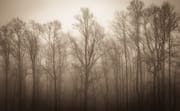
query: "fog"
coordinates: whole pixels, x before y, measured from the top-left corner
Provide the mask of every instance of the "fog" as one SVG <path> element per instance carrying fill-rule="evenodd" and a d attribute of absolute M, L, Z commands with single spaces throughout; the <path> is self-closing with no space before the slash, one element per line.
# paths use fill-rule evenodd
<path fill-rule="evenodd" d="M 176 0 L 167 1 L 163 0 L 85 0 L 1 0 L 0 3 L 0 98 L 0 111 L 179 111 L 180 109 L 180 69 L 180 19 L 179 10 L 180 2 Z"/>

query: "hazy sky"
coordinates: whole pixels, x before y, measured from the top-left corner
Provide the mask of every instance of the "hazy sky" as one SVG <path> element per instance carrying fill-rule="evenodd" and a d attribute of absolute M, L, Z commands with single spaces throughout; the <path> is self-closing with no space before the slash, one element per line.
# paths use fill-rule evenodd
<path fill-rule="evenodd" d="M 131 0 L 0 0 L 0 25 L 6 24 L 10 20 L 15 17 L 19 17 L 21 19 L 26 21 L 31 20 L 35 20 L 39 22 L 45 22 L 50 21 L 55 19 L 61 21 L 63 30 L 70 30 L 72 29 L 72 25 L 75 21 L 74 16 L 78 14 L 79 14 L 80 8 L 83 7 L 88 7 L 93 12 L 96 17 L 96 18 L 101 24 L 107 28 L 113 17 L 116 10 L 121 10 L 126 9 L 127 6 Z M 161 3 L 166 0 L 141 0 L 144 1 L 146 5 L 154 3 L 155 4 L 161 4 Z M 171 2 L 177 7 L 177 10 L 180 10 L 180 0 L 168 0 Z"/>

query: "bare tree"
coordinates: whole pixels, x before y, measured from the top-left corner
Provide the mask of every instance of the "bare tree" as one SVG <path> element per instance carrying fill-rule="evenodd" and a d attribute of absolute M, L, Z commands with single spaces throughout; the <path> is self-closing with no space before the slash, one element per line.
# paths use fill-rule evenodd
<path fill-rule="evenodd" d="M 10 40 L 12 40 L 12 54 L 16 60 L 18 65 L 17 64 L 18 74 L 18 92 L 19 90 L 18 96 L 19 98 L 18 103 L 18 107 L 19 111 L 22 111 L 23 94 L 22 91 L 23 93 L 23 81 L 24 77 L 23 72 L 23 58 L 25 50 L 24 47 L 24 37 L 25 23 L 21 20 L 18 18 L 16 18 L 12 20 L 9 24 L 11 30 L 10 32 L 12 37 L 14 37 Z"/>
<path fill-rule="evenodd" d="M 94 18 L 92 13 L 90 13 L 89 9 L 85 8 L 82 8 L 81 11 L 81 15 L 76 16 L 77 22 L 79 23 L 75 24 L 75 26 L 80 33 L 82 38 L 80 44 L 78 44 L 75 40 L 71 39 L 72 43 L 73 43 L 73 47 L 75 58 L 77 58 L 79 63 L 80 63 L 80 67 L 82 67 L 83 80 L 84 88 L 83 92 L 84 100 L 83 110 L 86 111 L 87 111 L 88 103 L 88 92 L 90 84 L 90 80 L 93 66 L 96 64 L 101 55 L 99 50 L 99 46 L 104 35 L 102 27 L 96 22 Z"/>
<path fill-rule="evenodd" d="M 124 104 L 124 79 L 123 81 L 124 77 L 123 73 L 122 60 L 122 49 L 119 45 L 119 43 L 117 43 L 114 39 L 112 39 L 110 45 L 110 50 L 108 51 L 108 55 L 109 54 L 112 66 L 113 77 L 114 79 L 113 78 L 114 82 L 115 94 L 116 107 L 116 111 L 119 111 L 120 109 Z"/>
<path fill-rule="evenodd" d="M 172 6 L 167 2 L 168 3 L 164 3 L 163 6 L 164 12 L 168 13 L 167 14 L 167 18 L 166 18 L 168 21 L 166 26 L 167 30 L 165 31 L 167 31 L 168 45 L 168 51 L 169 49 L 168 53 L 169 57 L 168 60 L 169 72 L 168 70 L 169 76 L 169 95 L 170 99 L 169 97 L 170 103 L 170 111 L 172 107 L 172 103 L 171 99 L 172 101 L 171 94 L 172 96 L 171 89 L 172 91 L 171 86 L 172 88 L 171 84 L 172 84 L 171 82 L 172 78 L 171 80 L 172 72 L 171 68 L 172 66 L 172 60 L 171 60 L 173 53 L 172 54 L 173 42 L 172 33 L 176 31 L 177 31 L 179 25 L 178 23 L 180 19 L 179 15 L 178 17 L 177 14 Z"/>
<path fill-rule="evenodd" d="M 110 109 L 110 99 L 109 101 L 110 95 L 110 82 L 109 75 L 109 71 L 108 66 L 109 68 L 108 61 L 109 63 L 108 58 L 108 53 L 105 51 L 108 49 L 106 45 L 104 45 L 102 46 L 105 48 L 101 49 L 104 51 L 104 55 L 101 57 L 102 71 L 104 77 L 105 83 L 105 96 L 104 94 L 105 102 L 105 111 L 109 111 Z M 106 44 L 106 42 L 104 43 Z M 108 45 L 108 42 L 107 43 Z"/>
<path fill-rule="evenodd" d="M 47 36 L 46 41 L 48 45 L 48 49 L 47 49 L 49 53 L 48 54 L 48 58 L 46 65 L 46 69 L 48 72 L 48 73 L 53 80 L 54 82 L 54 107 L 55 111 L 59 110 L 58 109 L 58 102 L 57 93 L 58 87 L 57 83 L 59 83 L 59 96 L 61 99 L 62 82 L 62 75 L 65 70 L 66 54 L 66 40 L 61 37 L 66 36 L 61 33 L 60 28 L 61 30 L 61 25 L 59 21 L 54 21 L 47 24 L 45 24 L 45 29 L 47 33 Z M 59 106 L 61 104 L 60 102 Z M 59 102 L 61 101 L 60 99 Z M 61 107 L 60 108 L 61 110 Z"/>
<path fill-rule="evenodd" d="M 165 72 L 165 65 L 168 64 L 168 76 L 169 90 L 168 88 L 169 93 L 168 98 L 170 107 L 169 111 L 171 108 L 171 100 L 172 102 L 171 93 L 172 89 L 171 88 L 171 79 L 172 81 L 171 75 L 172 77 L 171 70 L 171 58 L 172 54 L 171 50 L 172 46 L 172 42 L 173 38 L 171 36 L 173 31 L 175 31 L 178 25 L 177 20 L 178 22 L 178 18 L 176 14 L 170 4 L 165 2 L 161 7 L 153 6 L 152 6 L 144 11 L 144 21 L 143 23 L 144 27 L 145 43 L 148 50 L 144 52 L 149 69 L 150 72 L 153 73 L 153 80 L 154 100 L 154 105 L 159 104 L 159 106 L 154 106 L 156 110 L 157 107 L 161 108 L 166 108 L 164 104 L 166 104 L 166 100 L 164 99 L 166 94 L 165 93 L 166 77 L 167 79 Z M 166 63 L 166 58 L 168 55 L 168 63 Z M 167 46 L 169 47 L 167 49 L 166 45 Z M 158 98 L 158 101 L 155 99 Z"/>
<path fill-rule="evenodd" d="M 127 17 L 124 12 L 117 12 L 115 16 L 115 19 L 113 25 L 114 30 L 113 30 L 115 35 L 117 38 L 117 40 L 121 43 L 119 44 L 123 44 L 124 45 L 120 47 L 123 47 L 123 53 L 125 60 L 125 67 L 126 83 L 126 108 L 128 111 L 128 98 L 129 98 L 128 96 L 129 92 L 128 94 L 129 90 L 128 91 L 129 87 L 129 79 L 128 74 L 129 76 L 128 71 L 128 47 L 127 45 L 128 41 L 127 34 L 128 36 L 127 31 L 128 33 L 127 26 Z"/>
<path fill-rule="evenodd" d="M 134 31 L 133 29 L 133 35 L 132 35 L 136 48 L 137 52 L 136 71 L 137 81 L 136 85 L 137 91 L 137 95 L 139 99 L 139 105 L 142 106 L 142 99 L 141 95 L 143 90 L 142 89 L 142 68 L 141 53 L 141 48 L 140 43 L 141 39 L 140 35 L 141 35 L 140 31 L 141 23 L 140 24 L 143 11 L 143 7 L 144 5 L 142 1 L 138 0 L 132 0 L 130 3 L 129 8 L 128 6 L 129 13 L 131 17 L 132 20 L 131 21 Z"/>
<path fill-rule="evenodd" d="M 32 110 L 36 110 L 36 103 L 35 103 L 37 100 L 37 96 L 38 84 L 38 80 L 36 71 L 37 63 L 37 59 L 39 51 L 40 46 L 39 45 L 39 38 L 42 32 L 42 27 L 39 25 L 41 24 L 35 23 L 33 20 L 30 24 L 30 26 L 26 28 L 25 35 L 26 33 L 26 45 L 28 53 L 31 63 L 32 72 L 33 84 L 33 88 L 32 92 L 33 90 L 32 97 Z"/>
<path fill-rule="evenodd" d="M 0 51 L 2 55 L 4 62 L 4 73 L 5 77 L 4 75 L 5 79 L 5 102 L 4 100 L 5 107 L 5 111 L 7 111 L 8 105 L 7 106 L 8 102 L 8 79 L 10 67 L 10 61 L 11 45 L 11 40 L 10 31 L 8 26 L 2 26 L 0 30 Z"/>

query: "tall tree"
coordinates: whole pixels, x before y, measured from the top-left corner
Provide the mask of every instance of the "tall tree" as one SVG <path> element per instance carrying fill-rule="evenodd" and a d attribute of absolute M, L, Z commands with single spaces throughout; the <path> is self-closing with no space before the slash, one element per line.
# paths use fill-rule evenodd
<path fill-rule="evenodd" d="M 32 110 L 35 111 L 36 109 L 36 103 L 35 103 L 37 100 L 37 95 L 38 85 L 37 72 L 36 74 L 37 68 L 36 70 L 37 64 L 37 59 L 39 51 L 40 46 L 39 45 L 39 38 L 41 34 L 42 30 L 42 26 L 41 28 L 40 24 L 33 22 L 35 21 L 30 21 L 32 22 L 28 25 L 31 25 L 29 27 L 27 26 L 25 33 L 26 35 L 26 39 L 25 39 L 27 51 L 31 62 L 32 74 L 33 81 L 32 98 Z"/>
<path fill-rule="evenodd" d="M 105 101 L 104 99 L 105 103 L 105 111 L 109 111 L 110 109 L 110 97 L 109 99 L 110 95 L 110 82 L 109 75 L 109 71 L 108 66 L 109 68 L 108 61 L 109 63 L 108 58 L 108 53 L 105 51 L 108 49 L 106 45 L 104 45 L 102 46 L 105 48 L 101 49 L 104 51 L 104 55 L 102 56 L 101 61 L 102 67 L 101 65 L 102 69 L 102 71 L 104 78 L 105 83 L 104 81 L 105 85 L 105 96 L 104 94 Z M 104 43 L 106 44 L 106 42 Z"/>
<path fill-rule="evenodd" d="M 123 71 L 123 67 L 121 67 L 122 61 L 122 51 L 119 45 L 119 43 L 116 43 L 114 39 L 111 42 L 111 47 L 110 45 L 111 49 L 110 47 L 111 50 L 109 52 L 110 59 L 112 63 L 113 68 L 112 69 L 113 73 L 115 93 L 115 97 L 116 111 L 119 111 L 121 106 L 125 105 L 124 104 L 123 101 L 124 103 L 124 98 L 123 100 L 124 95 L 123 90 L 124 92 L 124 82 L 123 77 L 124 79 Z M 120 105 L 120 100 L 122 101 Z"/>
<path fill-rule="evenodd" d="M 22 106 L 23 98 L 23 92 L 22 94 L 23 90 L 22 91 L 23 87 L 23 82 L 24 78 L 23 71 L 23 58 L 25 50 L 24 45 L 24 37 L 25 23 L 21 20 L 18 18 L 13 19 L 8 25 L 12 28 L 10 28 L 11 30 L 10 32 L 12 37 L 14 37 L 10 40 L 12 40 L 12 54 L 17 62 L 18 66 L 17 64 L 18 76 L 18 92 L 19 90 L 18 95 L 19 99 L 18 100 L 18 110 L 20 111 L 24 110 L 22 109 L 23 105 Z"/>
<path fill-rule="evenodd" d="M 140 35 L 141 35 L 140 29 L 141 25 L 141 20 L 143 12 L 143 8 L 144 4 L 142 1 L 138 0 L 132 0 L 130 3 L 129 7 L 128 7 L 130 18 L 131 16 L 131 21 L 133 29 L 133 33 L 132 37 L 134 41 L 136 48 L 137 52 L 136 71 L 137 81 L 136 85 L 137 89 L 136 92 L 137 90 L 137 95 L 139 99 L 139 107 L 140 105 L 139 109 L 142 105 L 142 97 L 141 95 L 143 90 L 142 89 L 142 63 L 141 56 L 142 58 L 141 49 L 141 44 L 140 46 L 141 39 Z"/>
<path fill-rule="evenodd" d="M 122 46 L 120 47 L 123 47 L 123 53 L 125 61 L 125 67 L 126 83 L 126 108 L 128 111 L 128 97 L 129 99 L 128 94 L 129 94 L 128 91 L 129 93 L 128 87 L 129 89 L 129 84 L 128 80 L 129 82 L 128 74 L 129 76 L 128 71 L 128 48 L 127 41 L 128 43 L 127 32 L 128 32 L 127 29 L 127 17 L 124 12 L 117 12 L 115 16 L 115 18 L 113 26 L 115 35 Z"/>
<path fill-rule="evenodd" d="M 178 26 L 179 17 L 177 15 L 174 9 L 168 2 L 164 2 L 161 7 L 160 20 L 161 18 L 161 27 L 160 27 L 163 33 L 163 39 L 166 43 L 167 40 L 168 48 L 168 67 L 169 89 L 168 88 L 169 92 L 169 99 L 170 111 L 172 108 L 172 87 L 171 83 L 172 85 L 171 79 L 172 81 L 172 72 L 171 74 L 172 70 L 171 71 L 172 67 L 172 59 L 171 61 L 172 55 L 172 42 L 173 38 L 172 37 L 172 33 L 177 30 Z M 164 58 L 166 57 L 165 55 L 165 51 L 164 52 L 163 50 Z M 165 49 L 165 45 L 164 47 L 163 45 L 164 51 Z M 165 71 L 161 72 L 164 73 L 165 73 Z M 164 87 L 166 86 L 163 86 L 164 90 L 165 89 Z M 164 84 L 166 83 L 161 83 Z M 163 96 L 162 98 L 164 98 Z"/>
<path fill-rule="evenodd" d="M 148 8 L 144 11 L 143 25 L 144 27 L 145 43 L 148 50 L 144 53 L 146 57 L 146 61 L 148 65 L 149 69 L 150 72 L 153 73 L 153 78 L 154 102 L 156 106 L 154 107 L 157 107 L 156 103 L 157 103 L 159 108 L 165 108 L 165 106 L 166 100 L 164 99 L 166 94 L 165 93 L 165 86 L 167 82 L 166 83 L 166 78 L 168 78 L 169 88 L 168 90 L 169 92 L 168 101 L 169 99 L 169 105 L 170 105 L 172 100 L 170 97 L 172 96 L 171 93 L 172 89 L 171 88 L 171 79 L 172 81 L 171 75 L 172 77 L 171 70 L 172 65 L 171 67 L 172 46 L 172 42 L 173 38 L 171 37 L 173 32 L 177 29 L 178 25 L 178 19 L 177 15 L 172 7 L 169 3 L 165 2 L 166 3 L 163 3 L 161 7 L 153 6 L 152 6 Z M 165 67 L 166 63 L 168 66 L 168 77 L 166 76 L 165 71 L 166 73 Z M 166 58 L 168 55 L 168 63 L 166 62 Z M 156 99 L 156 98 L 158 98 L 158 103 Z M 158 110 L 157 108 L 154 109 Z"/>
<path fill-rule="evenodd" d="M 94 66 L 100 57 L 101 55 L 99 49 L 103 36 L 104 36 L 103 29 L 95 20 L 93 15 L 89 10 L 88 8 L 82 8 L 81 10 L 81 14 L 77 16 L 76 15 L 77 22 L 75 25 L 75 26 L 80 33 L 82 38 L 80 44 L 79 44 L 75 41 L 72 39 L 71 39 L 73 43 L 73 47 L 75 58 L 77 58 L 79 63 L 80 63 L 80 67 L 84 68 L 83 69 L 83 80 L 84 88 L 83 93 L 84 99 L 83 104 L 83 110 L 86 111 L 87 111 L 88 103 L 88 92 L 90 84 L 90 80 L 93 66 Z"/>
<path fill-rule="evenodd" d="M 54 110 L 56 111 L 58 110 L 58 96 L 57 96 L 58 91 L 59 88 L 59 95 L 60 95 L 59 97 L 61 97 L 62 83 L 62 75 L 65 69 L 66 55 L 66 40 L 62 38 L 65 34 L 63 35 L 60 30 L 61 29 L 61 25 L 59 21 L 56 20 L 47 24 L 45 24 L 45 32 L 47 36 L 46 40 L 48 45 L 48 49 L 47 49 L 49 53 L 48 54 L 48 58 L 46 65 L 46 69 L 48 72 L 48 73 L 52 78 L 54 82 L 53 81 L 54 87 Z M 59 87 L 58 89 L 58 82 L 59 83 Z M 59 106 L 61 104 L 60 102 Z M 61 101 L 60 99 L 59 102 Z M 61 107 L 60 108 L 61 110 Z"/>
<path fill-rule="evenodd" d="M 5 111 L 7 111 L 8 105 L 7 106 L 8 102 L 8 83 L 9 83 L 8 79 L 10 67 L 10 58 L 11 44 L 11 40 L 10 31 L 8 26 L 2 26 L 0 30 L 0 51 L 2 55 L 4 62 L 4 73 L 5 77 L 4 75 L 5 79 L 5 102 L 4 100 L 5 106 Z"/>

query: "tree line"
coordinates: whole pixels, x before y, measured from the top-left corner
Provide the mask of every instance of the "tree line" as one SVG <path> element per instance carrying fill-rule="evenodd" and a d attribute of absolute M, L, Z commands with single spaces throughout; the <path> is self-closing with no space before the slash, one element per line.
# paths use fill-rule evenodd
<path fill-rule="evenodd" d="M 143 2 L 139 0 L 132 0 L 127 7 L 127 11 L 117 11 L 115 14 L 111 24 L 111 30 L 107 31 L 98 23 L 93 14 L 88 8 L 81 8 L 79 15 L 75 16 L 76 22 L 72 27 L 80 34 L 76 36 L 62 31 L 61 25 L 60 21 L 56 20 L 43 24 L 38 23 L 34 21 L 25 22 L 18 18 L 14 18 L 8 23 L 0 27 L 0 106 L 0 110 L 5 111 L 37 111 L 41 110 L 54 111 L 134 111 L 178 111 L 178 88 L 177 84 L 180 65 L 180 42 L 179 33 L 180 29 L 179 24 L 180 17 L 170 3 L 166 2 L 159 6 L 153 5 L 145 6 Z"/>

